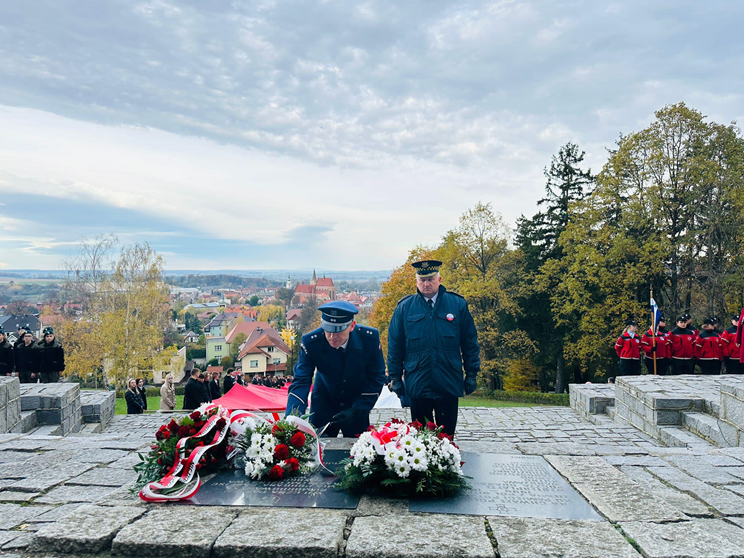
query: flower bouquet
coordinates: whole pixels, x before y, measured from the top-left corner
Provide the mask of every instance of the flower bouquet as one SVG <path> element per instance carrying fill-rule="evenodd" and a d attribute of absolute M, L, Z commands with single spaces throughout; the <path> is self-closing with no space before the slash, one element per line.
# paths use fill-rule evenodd
<path fill-rule="evenodd" d="M 380 428 L 370 427 L 368 431 L 363 433 L 352 447 L 349 458 L 343 461 L 338 471 L 339 477 L 338 488 L 352 492 L 361 492 L 379 490 L 400 496 L 450 496 L 465 488 L 469 488 L 469 478 L 463 475 L 460 451 L 450 438 L 431 422 L 424 426 L 417 422 L 407 424 L 397 418 Z"/>
<path fill-rule="evenodd" d="M 310 425 L 302 419 L 292 416 L 279 420 L 277 416 L 273 422 L 266 421 L 257 417 L 247 416 L 232 424 L 232 431 L 231 446 L 228 450 L 236 468 L 243 469 L 248 477 L 255 480 L 279 481 L 288 476 L 293 476 L 312 471 L 321 460 L 314 431 Z"/>
<path fill-rule="evenodd" d="M 197 492 L 200 483 L 198 471 L 203 474 L 214 472 L 227 465 L 227 434 L 229 429 L 230 415 L 225 409 L 216 406 L 203 410 L 197 410 L 179 420 L 173 419 L 167 424 L 161 426 L 156 433 L 155 442 L 150 445 L 150 451 L 145 455 L 139 454 L 140 462 L 133 467 L 138 474 L 138 478 L 132 490 L 139 491 L 142 498 L 148 501 L 158 501 L 183 499 Z"/>

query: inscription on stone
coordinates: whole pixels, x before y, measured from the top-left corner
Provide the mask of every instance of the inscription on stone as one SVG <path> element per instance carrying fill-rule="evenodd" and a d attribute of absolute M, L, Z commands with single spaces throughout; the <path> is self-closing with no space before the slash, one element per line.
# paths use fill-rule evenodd
<path fill-rule="evenodd" d="M 293 507 L 305 507 L 347 509 L 355 509 L 360 497 L 351 495 L 336 490 L 334 486 L 337 477 L 325 476 L 317 471 L 309 475 L 288 478 L 278 482 L 258 481 L 249 480 L 242 471 L 231 470 L 220 473 L 203 485 L 190 502 L 197 505 Z M 335 470 L 341 460 L 349 456 L 348 451 L 338 450 L 325 450 L 324 455 L 324 462 L 329 469 Z"/>
<path fill-rule="evenodd" d="M 428 499 L 412 500 L 409 504 L 410 512 L 435 513 L 569 519 L 602 519 L 597 513 L 542 457 L 536 456 L 481 454 L 463 452 L 463 472 L 472 478 L 472 489 L 461 492 L 458 496 L 447 499 Z"/>

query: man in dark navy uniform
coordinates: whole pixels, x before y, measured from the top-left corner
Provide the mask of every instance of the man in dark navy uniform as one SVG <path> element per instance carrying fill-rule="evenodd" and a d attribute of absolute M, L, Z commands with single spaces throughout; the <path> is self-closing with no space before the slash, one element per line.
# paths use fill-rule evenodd
<path fill-rule="evenodd" d="M 439 271 L 442 262 L 434 260 L 424 260 L 412 264 L 416 271 L 417 294 L 407 296 L 400 300 L 394 312 L 388 332 L 388 370 L 393 391 L 400 396 L 406 394 L 410 397 L 412 418 L 422 423 L 433 421 L 449 435 L 454 435 L 457 421 L 458 398 L 473 392 L 477 386 L 477 375 L 480 370 L 479 348 L 476 329 L 466 301 L 462 296 L 448 291 L 442 286 Z M 405 374 L 405 388 L 402 382 Z"/>
<path fill-rule="evenodd" d="M 299 360 L 294 370 L 294 379 L 290 387 L 286 414 L 305 414 L 311 384 L 313 388 L 309 419 L 316 428 L 322 428 L 331 423 L 324 433 L 335 438 L 340 429 L 345 437 L 357 436 L 369 428 L 369 413 L 378 399 L 385 377 L 385 365 L 377 329 L 356 324 L 353 316 L 359 312 L 353 304 L 343 301 L 333 301 L 320 306 L 322 327 L 303 335 L 300 348 Z"/>

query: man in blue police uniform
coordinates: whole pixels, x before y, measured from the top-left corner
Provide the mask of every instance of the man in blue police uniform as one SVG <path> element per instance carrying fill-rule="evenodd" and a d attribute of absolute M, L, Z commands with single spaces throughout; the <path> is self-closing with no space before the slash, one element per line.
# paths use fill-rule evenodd
<path fill-rule="evenodd" d="M 462 296 L 446 290 L 441 284 L 442 280 L 439 271 L 442 262 L 435 260 L 424 260 L 412 264 L 416 272 L 417 294 L 407 296 L 400 300 L 393 314 L 388 333 L 388 356 L 387 365 L 393 391 L 400 396 L 406 394 L 410 397 L 412 418 L 422 423 L 433 421 L 449 435 L 454 435 L 457 421 L 458 398 L 473 392 L 477 386 L 476 378 L 480 370 L 479 348 L 476 329 L 466 301 Z"/>
<path fill-rule="evenodd" d="M 286 414 L 305 414 L 310 387 L 313 386 L 310 420 L 316 428 L 322 428 L 331 423 L 324 434 L 335 437 L 341 429 L 345 437 L 357 436 L 369 428 L 369 413 L 376 403 L 385 379 L 385 365 L 378 330 L 356 324 L 353 317 L 359 312 L 353 304 L 343 301 L 333 301 L 320 306 L 322 327 L 303 335 L 300 348 L 299 360 L 294 370 L 294 379 L 290 387 Z"/>

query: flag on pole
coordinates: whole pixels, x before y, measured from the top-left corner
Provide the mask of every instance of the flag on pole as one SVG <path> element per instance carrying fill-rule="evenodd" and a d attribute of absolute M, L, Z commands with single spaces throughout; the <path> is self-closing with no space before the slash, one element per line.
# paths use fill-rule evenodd
<path fill-rule="evenodd" d="M 652 316 L 653 322 L 652 326 L 653 330 L 653 334 L 655 335 L 657 326 L 662 315 L 653 297 L 650 300 L 650 305 L 652 312 Z"/>

